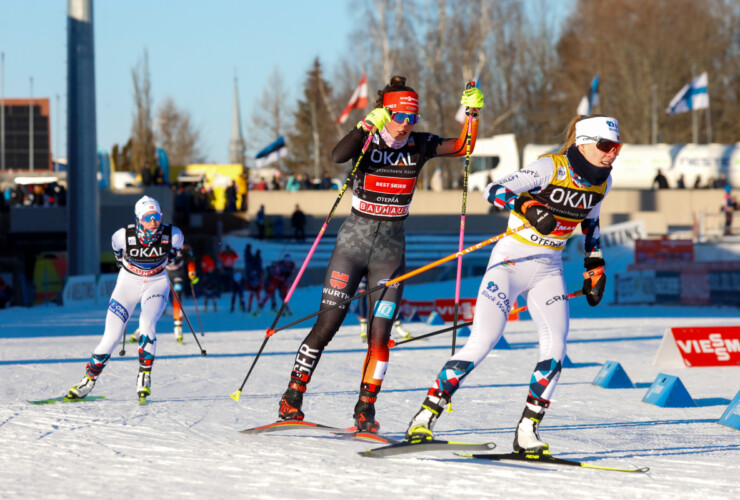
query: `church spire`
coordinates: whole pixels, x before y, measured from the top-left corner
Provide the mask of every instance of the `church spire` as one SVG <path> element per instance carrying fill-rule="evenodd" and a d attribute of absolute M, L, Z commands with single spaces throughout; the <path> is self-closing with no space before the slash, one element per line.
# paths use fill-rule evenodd
<path fill-rule="evenodd" d="M 245 155 L 246 144 L 242 134 L 238 95 L 238 83 L 236 75 L 234 78 L 234 99 L 232 121 L 232 126 L 231 139 L 229 145 L 229 163 L 236 164 L 245 165 L 246 162 Z"/>

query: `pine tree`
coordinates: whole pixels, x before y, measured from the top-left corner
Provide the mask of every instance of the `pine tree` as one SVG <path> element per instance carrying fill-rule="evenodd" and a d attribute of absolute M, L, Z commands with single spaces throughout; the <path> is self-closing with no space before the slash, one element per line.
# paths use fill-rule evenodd
<path fill-rule="evenodd" d="M 305 174 L 313 178 L 320 178 L 325 171 L 332 177 L 339 175 L 343 176 L 345 167 L 335 164 L 332 159 L 331 153 L 338 140 L 334 119 L 328 107 L 328 100 L 331 99 L 332 87 L 323 77 L 323 69 L 317 56 L 304 81 L 303 98 L 298 100 L 293 131 L 288 134 L 288 145 L 290 153 L 286 161 L 287 168 L 295 174 Z"/>

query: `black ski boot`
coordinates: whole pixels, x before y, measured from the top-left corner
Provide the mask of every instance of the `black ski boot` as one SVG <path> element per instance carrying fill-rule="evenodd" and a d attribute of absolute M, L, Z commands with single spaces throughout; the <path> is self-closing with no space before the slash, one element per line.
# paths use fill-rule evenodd
<path fill-rule="evenodd" d="M 361 387 L 360 395 L 357 403 L 354 409 L 354 418 L 356 427 L 359 432 L 377 433 L 379 429 L 379 424 L 375 419 L 375 411 L 374 404 L 377 398 L 380 388 L 379 386 L 373 386 L 363 383 Z"/>
<path fill-rule="evenodd" d="M 306 391 L 306 386 L 310 377 L 303 374 L 297 374 L 293 372 L 288 388 L 283 395 L 280 402 L 279 413 L 279 418 L 283 420 L 304 420 L 304 414 L 301 410 L 303 399 L 303 395 Z M 302 377 L 297 379 L 296 375 Z"/>

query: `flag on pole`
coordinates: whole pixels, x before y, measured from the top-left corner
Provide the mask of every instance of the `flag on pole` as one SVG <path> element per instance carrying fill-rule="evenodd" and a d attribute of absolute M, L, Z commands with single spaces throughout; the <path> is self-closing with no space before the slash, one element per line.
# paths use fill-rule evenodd
<path fill-rule="evenodd" d="M 598 87 L 599 83 L 599 74 L 596 74 L 592 81 L 588 94 L 583 97 L 578 105 L 577 112 L 578 115 L 588 115 L 592 113 L 595 106 L 599 105 L 600 100 Z"/>
<path fill-rule="evenodd" d="M 465 106 L 461 105 L 456 113 L 455 118 L 455 120 L 461 123 L 465 123 L 466 119 Z M 479 88 L 479 75 L 476 75 L 473 80 L 475 83 L 475 87 Z"/>
<path fill-rule="evenodd" d="M 287 155 L 288 151 L 284 137 L 282 136 L 275 141 L 256 154 L 256 168 L 262 168 L 274 162 Z"/>
<path fill-rule="evenodd" d="M 362 78 L 353 93 L 346 107 L 342 112 L 337 119 L 337 123 L 344 123 L 353 109 L 363 109 L 367 107 L 368 103 L 367 94 L 368 96 L 366 77 L 364 73 Z"/>
<path fill-rule="evenodd" d="M 676 94 L 670 102 L 668 108 L 666 108 L 666 113 L 671 114 L 675 114 L 687 112 L 692 110 L 709 108 L 709 98 L 707 90 L 708 82 L 708 76 L 706 71 L 692 80 L 689 84 L 684 85 L 680 91 Z"/>

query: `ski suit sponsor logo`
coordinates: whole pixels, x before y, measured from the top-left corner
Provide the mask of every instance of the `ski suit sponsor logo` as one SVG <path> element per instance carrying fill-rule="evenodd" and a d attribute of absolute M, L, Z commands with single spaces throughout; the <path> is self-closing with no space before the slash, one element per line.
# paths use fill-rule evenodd
<path fill-rule="evenodd" d="M 165 244 L 169 242 L 169 235 L 167 234 L 162 234 L 161 241 L 164 245 Z"/>
<path fill-rule="evenodd" d="M 379 280 L 377 283 L 378 286 L 384 285 L 389 281 L 391 281 L 388 279 L 381 279 L 383 280 Z M 398 288 L 400 283 L 395 283 L 391 285 L 388 287 L 396 289 Z"/>
<path fill-rule="evenodd" d="M 409 211 L 409 204 L 403 205 L 389 205 L 377 203 L 373 203 L 358 199 L 359 198 L 353 198 L 353 208 L 363 213 L 371 215 L 379 215 L 397 217 L 403 217 L 408 215 Z"/>
<path fill-rule="evenodd" d="M 546 305 L 550 305 L 560 301 L 566 301 L 569 297 L 565 294 L 561 295 L 558 295 L 553 297 L 547 301 L 546 300 Z"/>
<path fill-rule="evenodd" d="M 557 223 L 556 227 L 551 234 L 558 235 L 569 234 L 575 229 L 579 222 L 571 221 L 564 221 L 557 219 Z"/>
<path fill-rule="evenodd" d="M 324 297 L 337 297 L 344 300 L 344 299 L 348 299 L 350 296 L 346 293 L 339 290 L 337 290 L 330 288 L 323 288 L 323 293 Z"/>
<path fill-rule="evenodd" d="M 559 166 L 558 168 L 557 175 L 557 180 L 562 180 L 566 179 L 566 171 L 564 167 L 563 166 Z"/>
<path fill-rule="evenodd" d="M 731 357 L 730 353 L 740 352 L 740 339 L 723 339 L 721 333 L 708 334 L 708 339 L 692 340 L 685 340 L 687 341 L 677 340 L 676 342 L 679 348 L 686 354 L 699 353 L 710 354 L 714 353 L 719 361 L 729 361 Z"/>
<path fill-rule="evenodd" d="M 134 266 L 128 261 L 124 260 L 123 263 L 125 268 L 129 271 L 139 276 L 146 277 L 152 276 L 160 273 L 165 267 L 164 263 L 151 270 L 145 270 Z"/>
<path fill-rule="evenodd" d="M 144 303 L 148 302 L 149 300 L 157 298 L 161 298 L 162 300 L 166 300 L 164 295 L 157 293 L 158 294 L 153 294 L 145 298 Z"/>
<path fill-rule="evenodd" d="M 136 247 L 129 249 L 128 254 L 131 257 L 161 257 L 165 255 L 164 249 L 162 247 L 154 246 L 152 247 L 146 247 L 138 248 Z"/>
<path fill-rule="evenodd" d="M 563 241 L 547 238 L 533 232 L 529 236 L 531 241 L 539 245 L 543 245 L 548 246 L 555 248 L 561 248 L 565 246 L 567 241 Z"/>
<path fill-rule="evenodd" d="M 316 363 L 318 357 L 320 353 L 320 349 L 313 349 L 304 343 L 300 347 L 295 360 L 294 371 L 306 373 L 310 375 Z"/>
<path fill-rule="evenodd" d="M 129 314 L 125 307 L 115 300 L 111 298 L 109 304 L 109 310 L 119 317 L 124 324 L 128 321 Z"/>
<path fill-rule="evenodd" d="M 376 303 L 374 310 L 374 316 L 388 319 L 392 319 L 393 315 L 395 311 L 396 304 L 394 302 L 386 301 L 380 301 Z"/>
<path fill-rule="evenodd" d="M 348 274 L 341 273 L 337 271 L 332 271 L 330 281 L 331 286 L 340 290 L 346 287 L 349 276 Z M 326 288 L 323 292 L 326 293 Z"/>
<path fill-rule="evenodd" d="M 133 236 L 132 236 L 128 238 L 128 244 L 132 246 L 136 245 L 136 238 Z"/>
<path fill-rule="evenodd" d="M 412 194 L 417 180 L 414 178 L 402 178 L 383 176 L 379 176 L 371 174 L 366 174 L 364 186 L 366 190 L 376 192 L 395 195 L 402 194 Z"/>
<path fill-rule="evenodd" d="M 595 193 L 574 190 L 557 187 L 550 192 L 549 199 L 556 204 L 561 204 L 569 208 L 589 209 L 596 205 L 597 200 L 595 200 Z"/>
<path fill-rule="evenodd" d="M 511 303 L 506 293 L 499 290 L 499 286 L 492 281 L 491 280 L 481 294 L 495 304 L 507 318 L 511 309 Z"/>
<path fill-rule="evenodd" d="M 413 161 L 410 153 L 406 153 L 404 157 L 404 152 L 386 151 L 376 150 L 371 151 L 371 161 L 376 164 L 391 165 L 404 165 L 415 166 L 416 162 Z"/>

